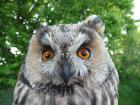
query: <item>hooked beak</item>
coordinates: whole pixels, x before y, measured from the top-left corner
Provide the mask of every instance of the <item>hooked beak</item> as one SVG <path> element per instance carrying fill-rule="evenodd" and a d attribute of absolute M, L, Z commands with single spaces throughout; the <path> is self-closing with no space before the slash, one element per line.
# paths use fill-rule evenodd
<path fill-rule="evenodd" d="M 63 78 L 66 85 L 67 85 L 68 82 L 71 75 L 70 70 L 70 65 L 66 59 L 64 59 L 63 66 Z"/>

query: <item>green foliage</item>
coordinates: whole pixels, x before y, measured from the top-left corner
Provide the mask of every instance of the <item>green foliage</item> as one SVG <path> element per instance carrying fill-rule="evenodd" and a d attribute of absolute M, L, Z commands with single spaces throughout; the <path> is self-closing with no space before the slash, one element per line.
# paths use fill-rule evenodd
<path fill-rule="evenodd" d="M 140 98 L 140 82 L 139 84 L 140 80 L 140 77 L 135 78 L 137 77 L 135 76 L 134 78 L 128 79 L 127 78 L 127 82 L 125 81 L 121 81 L 120 85 L 119 94 L 120 98 L 119 96 L 119 105 L 139 105 L 140 101 L 139 96 Z"/>
<path fill-rule="evenodd" d="M 30 37 L 33 33 L 33 31 L 39 27 L 43 22 L 47 22 L 50 25 L 62 23 L 75 23 L 75 22 L 83 20 L 88 16 L 92 14 L 96 14 L 102 17 L 106 25 L 105 37 L 108 39 L 107 46 L 112 55 L 116 64 L 122 64 L 127 62 L 128 56 L 131 54 L 123 55 L 123 53 L 127 53 L 130 48 L 128 47 L 129 41 L 128 43 L 129 40 L 135 42 L 133 37 L 135 28 L 134 22 L 131 18 L 131 14 L 132 14 L 131 10 L 133 6 L 132 0 L 123 0 L 119 1 L 113 0 L 108 0 L 104 1 L 100 0 L 80 0 L 82 1 L 76 0 L 57 0 L 59 1 L 54 0 L 48 1 L 50 0 L 42 0 L 38 1 L 34 0 L 30 0 L 26 1 L 22 0 L 17 1 L 13 0 L 2 0 L 0 4 L 0 18 L 1 16 L 0 25 L 1 29 L 0 34 L 1 34 L 0 39 L 0 78 L 0 83 L 2 87 L 2 85 L 13 86 L 17 77 L 17 73 L 25 55 Z M 12 53 L 11 52 L 11 47 L 15 47 L 19 50 L 16 55 Z M 125 69 L 123 67 L 119 65 L 120 72 L 121 72 Z M 131 48 L 136 45 L 134 44 L 133 44 Z"/>
<path fill-rule="evenodd" d="M 6 87 L 10 86 L 11 87 L 15 85 L 17 74 L 20 68 L 20 65 L 23 63 L 29 41 L 29 40 L 35 29 L 39 28 L 42 23 L 46 22 L 50 25 L 68 23 L 73 23 L 84 20 L 88 16 L 92 14 L 96 14 L 100 16 L 104 22 L 106 26 L 105 35 L 105 39 L 107 39 L 107 47 L 114 61 L 119 72 L 121 81 L 123 81 L 120 88 L 121 98 L 125 97 L 126 93 L 125 92 L 131 93 L 135 90 L 131 89 L 130 85 L 134 85 L 131 80 L 134 78 L 140 77 L 140 52 L 139 54 L 140 48 L 140 35 L 139 37 L 140 32 L 136 32 L 136 28 L 134 20 L 131 17 L 132 14 L 133 0 L 75 0 L 20 0 L 1 0 L 0 3 L 0 43 L 0 88 Z M 18 48 L 16 54 L 11 53 L 11 47 Z M 128 86 L 123 86 L 128 79 L 132 82 L 127 84 Z M 128 104 L 123 104 L 124 100 L 119 102 L 123 105 L 130 105 Z M 138 83 L 140 80 L 135 81 Z M 135 85 L 136 88 L 140 88 L 138 87 Z M 127 90 L 124 89 L 127 88 Z"/>
<path fill-rule="evenodd" d="M 0 92 L 0 105 L 12 105 L 12 101 L 13 97 L 12 98 L 13 94 L 13 89 L 1 89 Z"/>

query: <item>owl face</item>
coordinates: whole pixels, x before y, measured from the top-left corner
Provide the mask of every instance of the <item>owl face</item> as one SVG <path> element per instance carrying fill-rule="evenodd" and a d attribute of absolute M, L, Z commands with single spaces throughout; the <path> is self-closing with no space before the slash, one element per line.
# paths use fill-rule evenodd
<path fill-rule="evenodd" d="M 29 47 L 25 63 L 26 67 L 24 73 L 25 77 L 28 79 L 33 88 L 35 88 L 39 91 L 42 91 L 47 93 L 60 94 L 60 93 L 65 94 L 74 94 L 76 87 L 80 87 L 84 89 L 86 87 L 92 83 L 94 87 L 100 84 L 106 79 L 108 74 L 108 70 L 105 57 L 107 56 L 103 41 L 101 37 L 100 38 L 100 34 L 102 34 L 104 30 L 104 26 L 102 22 L 99 17 L 95 16 L 91 16 L 93 17 L 89 17 L 86 21 L 76 24 L 64 24 L 52 26 L 45 26 L 41 27 L 39 31 L 34 35 L 32 37 Z"/>

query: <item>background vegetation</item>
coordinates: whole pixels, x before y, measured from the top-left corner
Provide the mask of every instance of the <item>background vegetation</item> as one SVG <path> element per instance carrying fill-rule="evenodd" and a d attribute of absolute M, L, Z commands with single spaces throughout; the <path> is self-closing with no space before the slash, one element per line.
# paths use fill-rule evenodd
<path fill-rule="evenodd" d="M 35 29 L 39 28 L 41 23 L 42 24 L 45 22 L 50 25 L 58 24 L 63 23 L 73 23 L 84 20 L 88 16 L 92 14 L 96 14 L 100 16 L 106 25 L 105 38 L 106 44 L 107 42 L 107 47 L 115 63 L 119 73 L 120 77 L 119 105 L 139 105 L 140 103 L 140 43 L 140 31 L 138 31 L 135 25 L 135 21 L 131 18 L 132 14 L 133 0 L 73 0 L 0 0 L 0 105 L 11 105 L 12 99 L 12 93 L 16 80 L 19 69 L 24 59 L 26 53 L 29 40 Z M 12 52 L 14 48 L 16 52 Z"/>

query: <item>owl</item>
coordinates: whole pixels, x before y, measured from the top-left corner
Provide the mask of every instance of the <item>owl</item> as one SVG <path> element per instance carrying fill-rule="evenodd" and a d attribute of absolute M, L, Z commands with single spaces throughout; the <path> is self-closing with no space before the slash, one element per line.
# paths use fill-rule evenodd
<path fill-rule="evenodd" d="M 88 17 L 85 21 L 80 22 L 76 24 L 62 24 L 50 26 L 46 25 L 41 27 L 32 37 L 30 41 L 26 57 L 24 62 L 21 67 L 18 77 L 14 92 L 14 96 L 13 105 L 118 105 L 118 95 L 119 77 L 117 71 L 111 58 L 105 46 L 102 36 L 105 30 L 105 26 L 100 17 L 93 15 Z"/>

